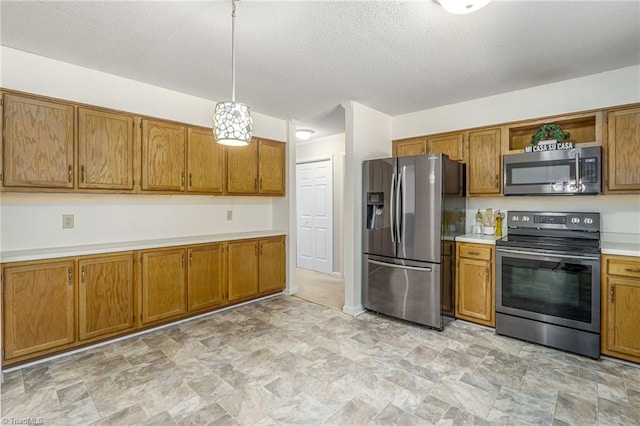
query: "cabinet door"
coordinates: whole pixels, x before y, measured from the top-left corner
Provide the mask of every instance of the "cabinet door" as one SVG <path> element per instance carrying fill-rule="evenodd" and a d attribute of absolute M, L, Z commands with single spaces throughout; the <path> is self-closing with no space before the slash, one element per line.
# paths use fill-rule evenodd
<path fill-rule="evenodd" d="M 185 127 L 177 124 L 150 120 L 142 120 L 142 149 L 143 153 L 142 170 L 142 190 L 170 191 L 183 192 L 185 185 Z"/>
<path fill-rule="evenodd" d="M 47 350 L 75 342 L 74 311 L 74 264 L 72 260 L 68 260 L 4 267 L 3 328 L 5 359 L 10 359 Z"/>
<path fill-rule="evenodd" d="M 462 319 L 466 319 L 474 322 L 490 326 L 494 326 L 494 307 L 492 270 L 490 262 L 480 260 L 459 258 L 458 269 L 456 276 L 457 284 L 456 288 L 457 306 L 456 316 Z"/>
<path fill-rule="evenodd" d="M 223 192 L 223 185 L 224 149 L 223 145 L 216 143 L 211 129 L 201 129 L 188 127 L 187 148 L 187 169 L 188 175 L 187 192 L 212 193 L 219 194 Z"/>
<path fill-rule="evenodd" d="M 72 105 L 7 94 L 4 94 L 4 139 L 4 186 L 13 187 L 74 188 L 73 174 L 74 124 L 74 109 Z"/>
<path fill-rule="evenodd" d="M 427 139 L 428 153 L 443 153 L 453 160 L 463 160 L 463 141 L 464 137 L 463 133 L 456 133 L 458 134 L 445 135 Z"/>
<path fill-rule="evenodd" d="M 284 195 L 285 179 L 285 143 L 258 140 L 259 150 L 259 192 L 263 194 L 278 195 Z"/>
<path fill-rule="evenodd" d="M 604 306 L 603 312 L 606 316 L 606 326 L 604 331 L 606 335 L 606 350 L 616 356 L 620 354 L 632 356 L 626 359 L 636 362 L 640 362 L 640 313 L 637 309 L 640 305 L 640 279 L 608 276 L 606 286 L 607 294 L 603 295 L 602 302 Z"/>
<path fill-rule="evenodd" d="M 258 193 L 258 143 L 254 139 L 250 145 L 243 147 L 227 147 L 227 193 L 232 194 L 254 194 Z"/>
<path fill-rule="evenodd" d="M 189 312 L 215 307 L 224 304 L 225 300 L 225 296 L 224 291 L 226 287 L 225 270 L 224 243 L 193 247 L 188 250 L 189 261 L 188 278 L 188 308 Z"/>
<path fill-rule="evenodd" d="M 500 129 L 492 129 L 488 130 L 469 132 L 469 148 L 468 169 L 469 195 L 490 194 L 499 194 L 501 190 L 500 180 L 501 170 L 501 150 Z"/>
<path fill-rule="evenodd" d="M 263 293 L 283 290 L 285 283 L 285 246 L 284 237 L 268 238 L 259 241 L 259 292 Z"/>
<path fill-rule="evenodd" d="M 259 249 L 257 240 L 243 240 L 243 241 L 228 242 L 228 298 L 229 302 L 250 298 L 258 294 L 258 251 Z"/>
<path fill-rule="evenodd" d="M 424 138 L 419 138 L 417 139 L 412 139 L 408 140 L 396 141 L 393 144 L 393 156 L 396 157 L 412 156 L 417 155 L 422 155 L 426 153 L 426 142 Z"/>
<path fill-rule="evenodd" d="M 637 164 L 640 164 L 640 107 L 626 110 L 615 111 L 608 114 L 608 191 L 640 190 L 640 169 Z"/>
<path fill-rule="evenodd" d="M 132 116 L 101 111 L 84 108 L 78 108 L 78 152 L 79 178 L 78 188 L 116 189 L 133 190 L 133 130 L 134 122 Z"/>
<path fill-rule="evenodd" d="M 133 253 L 109 255 L 80 259 L 78 264 L 80 272 L 79 297 L 79 339 L 84 340 L 133 329 L 134 323 Z"/>
<path fill-rule="evenodd" d="M 146 251 L 142 253 L 142 277 L 141 281 L 142 323 L 146 324 L 178 316 L 186 312 L 186 277 L 185 264 L 186 260 L 185 249 L 174 249 Z"/>

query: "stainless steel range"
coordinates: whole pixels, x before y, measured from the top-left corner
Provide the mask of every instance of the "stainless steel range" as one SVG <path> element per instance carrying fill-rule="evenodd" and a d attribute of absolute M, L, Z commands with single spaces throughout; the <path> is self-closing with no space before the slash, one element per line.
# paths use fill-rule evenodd
<path fill-rule="evenodd" d="M 600 350 L 600 213 L 533 212 L 520 211 L 510 211 L 507 215 L 508 235 L 496 241 L 496 333 L 588 356 L 598 359 Z"/>

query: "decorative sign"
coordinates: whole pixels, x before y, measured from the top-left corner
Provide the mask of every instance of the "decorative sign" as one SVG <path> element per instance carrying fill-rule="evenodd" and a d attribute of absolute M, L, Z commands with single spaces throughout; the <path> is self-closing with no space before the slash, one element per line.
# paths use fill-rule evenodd
<path fill-rule="evenodd" d="M 530 145 L 525 147 L 525 152 L 533 152 L 550 151 L 570 149 L 574 148 L 573 142 L 558 142 L 555 140 L 549 140 L 547 141 L 541 141 L 536 145 Z"/>

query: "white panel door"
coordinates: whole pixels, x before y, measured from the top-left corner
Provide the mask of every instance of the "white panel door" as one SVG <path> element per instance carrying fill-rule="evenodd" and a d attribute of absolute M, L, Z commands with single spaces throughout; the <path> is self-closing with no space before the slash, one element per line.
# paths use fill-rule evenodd
<path fill-rule="evenodd" d="M 296 177 L 297 183 L 296 187 L 297 209 L 297 241 L 298 245 L 297 264 L 299 268 L 309 269 L 328 274 L 332 273 L 333 242 L 332 219 L 333 208 L 332 203 L 333 190 L 332 183 L 332 160 L 326 160 L 296 164 Z"/>

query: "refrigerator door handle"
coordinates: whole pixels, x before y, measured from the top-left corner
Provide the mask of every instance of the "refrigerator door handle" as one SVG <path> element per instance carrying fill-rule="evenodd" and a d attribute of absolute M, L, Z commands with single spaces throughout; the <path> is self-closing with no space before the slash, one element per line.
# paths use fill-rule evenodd
<path fill-rule="evenodd" d="M 396 175 L 397 174 L 393 173 L 391 179 L 391 191 L 390 189 L 391 194 L 389 204 L 390 202 L 390 225 L 391 239 L 394 244 L 396 242 L 395 235 L 395 195 Z"/>
<path fill-rule="evenodd" d="M 427 267 L 419 267 L 395 264 L 383 262 L 367 259 L 368 264 L 369 263 L 374 264 L 381 266 L 397 268 L 402 269 L 419 271 L 424 272 L 431 272 L 433 268 Z"/>
<path fill-rule="evenodd" d="M 396 229 L 396 234 L 398 242 L 399 243 L 403 242 L 402 241 L 401 227 L 403 212 L 401 211 L 402 203 L 402 191 L 403 189 L 402 184 L 403 174 L 398 172 L 397 186 L 398 186 L 396 197 L 396 219 L 395 223 Z"/>

